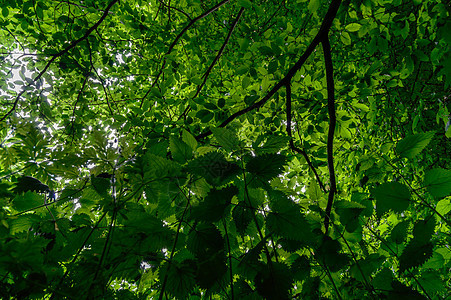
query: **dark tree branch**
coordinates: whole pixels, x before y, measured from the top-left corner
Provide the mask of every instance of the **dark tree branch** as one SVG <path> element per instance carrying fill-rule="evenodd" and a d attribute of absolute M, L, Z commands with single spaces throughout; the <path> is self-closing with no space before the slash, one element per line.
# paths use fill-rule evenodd
<path fill-rule="evenodd" d="M 216 56 L 205 73 L 203 75 L 203 82 L 199 85 L 195 95 L 194 94 L 193 99 L 197 97 L 204 86 L 214 66 L 222 55 L 225 48 L 228 43 L 233 32 L 244 10 L 244 7 L 242 7 L 239 12 L 232 25 L 224 42 L 221 47 Z M 186 114 L 189 110 L 190 109 L 189 104 L 188 106 L 184 112 L 180 117 L 179 119 Z"/>
<path fill-rule="evenodd" d="M 192 98 L 194 98 L 198 95 L 205 84 L 209 75 L 211 72 L 214 66 L 219 59 L 222 55 L 225 48 L 228 43 L 233 32 L 244 10 L 244 7 L 242 7 L 239 12 L 232 25 L 224 42 L 216 56 L 205 73 L 202 77 L 204 78 L 202 83 L 199 87 L 194 97 Z"/>
<path fill-rule="evenodd" d="M 322 42 L 323 49 L 325 62 L 328 102 L 329 126 L 327 144 L 327 154 L 329 174 L 330 182 L 330 186 L 327 206 L 326 207 L 326 214 L 324 222 L 325 227 L 325 231 L 327 234 L 330 221 L 330 216 L 333 203 L 334 197 L 337 191 L 333 157 L 333 147 L 334 133 L 336 124 L 335 103 L 334 89 L 333 66 L 331 54 L 331 50 L 329 40 L 327 35 Z"/>
<path fill-rule="evenodd" d="M 308 58 L 313 52 L 316 47 L 325 37 L 327 38 L 329 30 L 335 17 L 339 7 L 341 3 L 341 0 L 332 0 L 328 10 L 324 18 L 323 22 L 319 31 L 304 53 L 295 64 L 287 73 L 286 76 L 277 83 L 261 100 L 241 110 L 236 112 L 230 116 L 223 122 L 218 127 L 224 127 L 231 122 L 240 116 L 248 112 L 259 108 L 265 104 L 282 86 L 285 86 L 302 66 Z M 199 140 L 208 136 L 212 134 L 211 130 L 209 130 L 197 136 L 196 139 Z"/>
<path fill-rule="evenodd" d="M 295 146 L 293 141 L 292 134 L 291 125 L 292 121 L 291 96 L 291 84 L 289 81 L 286 85 L 286 112 L 287 128 L 286 126 L 287 133 L 290 138 L 290 142 L 289 142 L 291 149 L 301 154 L 302 154 L 308 165 L 313 172 L 319 185 L 321 189 L 324 193 L 326 192 L 325 188 L 317 172 L 315 167 L 314 167 L 307 154 L 304 150 L 299 148 Z"/>
<path fill-rule="evenodd" d="M 93 26 L 89 28 L 83 36 L 78 39 L 74 41 L 67 47 L 63 50 L 53 56 L 47 63 L 44 68 L 33 81 L 23 88 L 16 98 L 12 108 L 0 119 L 0 122 L 4 121 L 15 109 L 21 96 L 25 91 L 27 87 L 28 87 L 34 82 L 38 81 L 43 75 L 54 61 L 58 58 L 62 56 L 78 45 L 82 41 L 86 39 L 104 20 L 107 16 L 109 11 L 114 4 L 120 0 L 112 0 L 108 5 L 103 13 L 101 17 Z"/>
<path fill-rule="evenodd" d="M 166 53 L 166 55 L 170 54 L 175 46 L 179 40 L 189 28 L 193 26 L 195 22 L 199 20 L 204 18 L 221 7 L 222 6 L 230 1 L 231 0 L 223 0 L 210 9 L 206 11 L 200 15 L 195 18 L 190 20 L 190 21 L 177 36 L 171 44 L 168 49 Z M 142 107 L 144 100 L 148 95 L 153 87 L 155 86 L 159 79 L 166 65 L 167 60 L 164 57 L 162 66 L 159 72 L 153 82 L 150 89 L 146 92 L 146 94 L 142 97 L 140 107 Z"/>

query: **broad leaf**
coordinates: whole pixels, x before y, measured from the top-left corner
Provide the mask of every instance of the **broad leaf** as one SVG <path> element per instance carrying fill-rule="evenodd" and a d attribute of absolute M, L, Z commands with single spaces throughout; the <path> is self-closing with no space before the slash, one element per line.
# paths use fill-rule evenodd
<path fill-rule="evenodd" d="M 396 147 L 396 151 L 401 157 L 405 157 L 410 159 L 414 157 L 422 151 L 429 143 L 436 133 L 433 131 L 429 131 L 429 132 L 412 135 L 406 137 L 399 142 Z"/>
<path fill-rule="evenodd" d="M 427 171 L 424 177 L 424 185 L 427 189 L 433 196 L 438 198 L 447 196 L 451 194 L 451 170 L 448 170 L 440 168 L 438 168 Z"/>
<path fill-rule="evenodd" d="M 292 280 L 290 274 L 290 269 L 285 264 L 281 263 L 272 262 L 271 264 L 267 265 L 259 272 L 255 278 L 255 284 L 258 292 L 263 298 L 268 299 L 289 299 L 289 293 L 292 284 Z"/>
<path fill-rule="evenodd" d="M 246 170 L 251 173 L 258 177 L 261 181 L 268 181 L 282 173 L 286 160 L 285 156 L 278 154 L 266 154 L 258 156 L 251 158 L 246 165 Z"/>
<path fill-rule="evenodd" d="M 281 198 L 272 203 L 272 207 L 273 211 L 269 212 L 266 218 L 266 224 L 269 230 L 276 235 L 290 239 L 301 241 L 306 243 L 311 241 L 312 233 L 311 235 L 310 227 L 302 213 L 300 212 L 300 208 L 295 205 L 287 198 Z"/>
<path fill-rule="evenodd" d="M 397 244 L 401 244 L 402 243 L 407 239 L 407 235 L 409 224 L 409 222 L 405 221 L 398 223 L 392 230 L 390 236 L 391 240 Z"/>
<path fill-rule="evenodd" d="M 166 262 L 161 268 L 159 274 L 160 282 L 164 282 L 166 276 L 167 288 L 167 292 L 179 299 L 186 298 L 194 288 L 196 283 L 195 278 L 195 269 L 196 265 L 193 260 L 186 260 L 182 262 Z"/>
<path fill-rule="evenodd" d="M 170 146 L 171 152 L 175 160 L 181 163 L 183 163 L 190 159 L 192 156 L 192 148 L 189 147 L 186 143 L 179 139 L 171 135 L 169 144 Z"/>
<path fill-rule="evenodd" d="M 404 249 L 399 259 L 399 272 L 401 273 L 406 270 L 413 268 L 418 267 L 425 263 L 426 261 L 432 257 L 433 251 L 433 243 L 418 243 L 412 240 Z"/>
<path fill-rule="evenodd" d="M 372 195 L 376 198 L 376 207 L 378 215 L 382 215 L 387 212 L 391 210 L 398 213 L 402 212 L 407 209 L 410 203 L 410 192 L 407 186 L 397 182 L 390 182 L 378 186 L 371 191 Z"/>
<path fill-rule="evenodd" d="M 226 208 L 231 204 L 232 197 L 238 193 L 238 189 L 233 186 L 218 190 L 210 190 L 210 191 L 203 201 L 200 202 L 199 205 L 193 207 L 192 210 L 191 215 L 193 219 L 209 222 L 216 222 L 220 220 L 224 217 L 225 212 Z"/>
<path fill-rule="evenodd" d="M 246 202 L 247 201 L 241 201 L 233 208 L 232 215 L 233 219 L 238 232 L 240 233 L 244 233 L 249 224 L 253 219 L 253 211 Z"/>
<path fill-rule="evenodd" d="M 212 131 L 214 136 L 220 145 L 226 149 L 226 150 L 231 151 L 237 150 L 238 146 L 239 146 L 239 142 L 238 138 L 234 132 L 228 129 L 219 127 L 217 128 L 211 128 L 211 132 Z"/>
<path fill-rule="evenodd" d="M 225 159 L 224 155 L 218 152 L 209 152 L 209 153 L 194 159 L 189 162 L 186 168 L 191 174 L 202 176 L 210 184 L 216 186 L 220 186 L 226 183 L 239 173 L 240 169 L 235 163 L 230 162 Z"/>
<path fill-rule="evenodd" d="M 45 196 L 29 191 L 24 194 L 14 196 L 16 197 L 12 200 L 13 207 L 18 211 L 24 211 L 43 205 L 45 202 Z"/>

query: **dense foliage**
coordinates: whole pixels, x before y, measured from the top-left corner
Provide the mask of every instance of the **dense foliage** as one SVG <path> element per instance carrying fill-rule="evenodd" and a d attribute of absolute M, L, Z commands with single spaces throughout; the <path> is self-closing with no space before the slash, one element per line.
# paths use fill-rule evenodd
<path fill-rule="evenodd" d="M 0 298 L 5 299 L 299 299 L 443 299 L 450 296 L 451 242 L 451 92 L 451 10 L 447 0 L 309 0 L 231 0 L 217 1 L 195 0 L 81 0 L 1 0 L 0 33 Z"/>

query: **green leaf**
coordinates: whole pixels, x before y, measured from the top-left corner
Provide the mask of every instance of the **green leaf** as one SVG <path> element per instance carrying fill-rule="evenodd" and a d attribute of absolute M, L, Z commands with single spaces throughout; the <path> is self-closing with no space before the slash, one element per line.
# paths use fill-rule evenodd
<path fill-rule="evenodd" d="M 288 136 L 274 135 L 269 135 L 265 144 L 260 148 L 256 149 L 258 154 L 267 153 L 276 153 L 281 149 L 287 146 L 287 142 L 288 143 L 290 139 Z"/>
<path fill-rule="evenodd" d="M 190 147 L 192 151 L 195 151 L 197 147 L 198 144 L 196 139 L 195 138 L 191 133 L 184 129 L 183 128 L 182 134 L 182 138 L 183 142 L 184 142 Z"/>
<path fill-rule="evenodd" d="M 211 130 L 214 136 L 220 145 L 226 149 L 226 150 L 231 151 L 237 150 L 238 145 L 239 147 L 239 142 L 238 138 L 234 132 L 228 129 L 219 127 L 217 128 L 211 128 Z"/>
<path fill-rule="evenodd" d="M 252 6 L 252 2 L 249 0 L 238 0 L 238 5 L 239 5 L 245 8 L 251 8 Z"/>
<path fill-rule="evenodd" d="M 447 196 L 451 194 L 451 170 L 448 170 L 440 168 L 438 168 L 427 171 L 424 177 L 424 185 L 431 194 L 435 197 L 439 198 Z"/>
<path fill-rule="evenodd" d="M 376 198 L 376 206 L 377 214 L 380 216 L 387 212 L 391 210 L 398 213 L 402 212 L 407 209 L 410 203 L 410 192 L 407 186 L 398 182 L 391 182 L 382 184 L 371 190 L 372 195 Z"/>
<path fill-rule="evenodd" d="M 329 236 L 324 236 L 322 241 L 320 245 L 315 254 L 317 258 L 329 267 L 332 272 L 336 272 L 344 268 L 350 261 L 348 257 L 345 253 L 340 253 L 341 248 L 341 244 L 336 240 L 332 240 Z"/>
<path fill-rule="evenodd" d="M 139 166 L 143 168 L 145 177 L 149 179 L 160 179 L 166 177 L 170 177 L 178 175 L 180 170 L 180 165 L 172 160 L 166 159 L 160 156 L 155 155 L 147 151 L 143 158 L 143 166 Z"/>
<path fill-rule="evenodd" d="M 399 259 L 399 272 L 401 273 L 406 270 L 413 268 L 419 267 L 432 257 L 433 249 L 433 243 L 418 243 L 412 240 L 404 249 Z"/>
<path fill-rule="evenodd" d="M 250 223 L 253 219 L 253 211 L 246 202 L 247 201 L 240 201 L 234 208 L 232 212 L 232 216 L 236 227 L 238 232 L 242 234 L 243 233 L 244 233 Z"/>
<path fill-rule="evenodd" d="M 14 199 L 12 201 L 13 207 L 18 211 L 24 211 L 43 205 L 45 201 L 45 197 L 44 195 L 40 195 L 30 191 L 29 191 L 24 194 L 16 195 Z"/>
<path fill-rule="evenodd" d="M 187 297 L 191 292 L 194 288 L 196 283 L 195 277 L 196 263 L 192 260 L 187 260 L 180 262 L 165 262 L 163 266 L 161 267 L 159 272 L 160 282 L 165 282 L 165 276 L 167 276 L 167 282 L 166 291 L 178 299 L 183 299 Z"/>
<path fill-rule="evenodd" d="M 224 240 L 219 230 L 212 224 L 203 223 L 198 225 L 196 229 L 191 232 L 188 237 L 187 244 L 187 248 L 194 254 L 198 257 L 205 257 L 224 250 Z"/>
<path fill-rule="evenodd" d="M 32 225 L 39 221 L 39 217 L 36 215 L 26 214 L 28 215 L 23 215 L 16 218 L 11 219 L 8 221 L 11 235 L 15 235 L 16 234 L 24 231 L 28 231 Z"/>
<path fill-rule="evenodd" d="M 358 229 L 359 221 L 359 217 L 362 212 L 366 207 L 358 203 L 349 201 L 336 201 L 335 204 L 335 209 L 336 213 L 340 216 L 340 221 L 345 227 L 347 232 L 353 232 Z"/>
<path fill-rule="evenodd" d="M 447 198 L 448 199 L 443 199 L 438 202 L 436 208 L 437 212 L 441 214 L 441 215 L 445 215 L 449 213 L 451 210 L 451 199 Z"/>
<path fill-rule="evenodd" d="M 25 192 L 32 191 L 39 193 L 43 193 L 51 191 L 50 190 L 48 186 L 37 179 L 30 176 L 21 176 L 23 177 L 19 177 L 15 187 L 13 191 L 16 193 L 21 193 Z"/>
<path fill-rule="evenodd" d="M 317 11 L 319 8 L 321 3 L 320 0 L 310 0 L 308 6 L 308 10 L 312 13 L 317 13 Z"/>
<path fill-rule="evenodd" d="M 428 294 L 432 295 L 437 294 L 439 295 L 447 291 L 447 286 L 443 279 L 441 278 L 441 274 L 435 271 L 429 270 L 425 272 L 424 272 L 418 280 L 422 287 L 425 288 L 428 293 Z"/>
<path fill-rule="evenodd" d="M 350 32 L 354 32 L 359 31 L 360 27 L 361 29 L 361 24 L 357 23 L 352 23 L 347 25 L 346 24 L 345 30 L 349 31 Z"/>
<path fill-rule="evenodd" d="M 304 280 L 310 276 L 311 268 L 309 260 L 305 255 L 301 256 L 297 255 L 299 254 L 295 254 L 289 257 L 290 261 L 293 257 L 295 257 L 294 261 L 290 264 L 290 271 L 292 272 L 293 276 L 293 277 L 296 281 L 300 281 Z"/>
<path fill-rule="evenodd" d="M 409 226 L 409 222 L 408 221 L 404 221 L 399 223 L 392 229 L 390 236 L 391 240 L 397 244 L 400 244 L 404 242 L 407 238 L 407 231 Z"/>
<path fill-rule="evenodd" d="M 255 279 L 255 283 L 257 291 L 264 299 L 290 299 L 289 294 L 292 284 L 292 278 L 288 266 L 282 263 L 274 262 L 273 261 L 270 265 L 266 265 L 263 270 L 259 271 Z"/>
<path fill-rule="evenodd" d="M 381 264 L 385 261 L 385 258 L 379 254 L 373 253 L 368 256 L 364 259 L 361 259 L 350 267 L 350 274 L 359 281 L 363 283 L 367 281 L 376 270 L 380 268 Z"/>
<path fill-rule="evenodd" d="M 91 183 L 94 188 L 99 195 L 107 195 L 111 185 L 110 179 L 99 177 L 92 175 L 91 178 Z"/>
<path fill-rule="evenodd" d="M 2 16 L 5 18 L 7 18 L 9 14 L 9 11 L 7 7 L 5 6 L 3 7 L 2 8 Z"/>
<path fill-rule="evenodd" d="M 374 288 L 381 290 L 385 290 L 387 291 L 392 290 L 392 288 L 391 284 L 393 280 L 393 273 L 390 269 L 386 268 L 384 268 L 379 272 L 377 273 L 372 281 Z"/>
<path fill-rule="evenodd" d="M 318 201 L 322 198 L 323 194 L 317 182 L 316 178 L 312 178 L 308 187 L 308 189 L 307 191 L 310 199 L 314 201 Z"/>
<path fill-rule="evenodd" d="M 286 237 L 286 238 L 304 242 L 310 242 L 312 236 L 310 231 L 310 227 L 305 218 L 301 212 L 299 207 L 295 205 L 292 201 L 285 197 L 272 201 L 271 205 L 272 211 L 267 214 L 266 220 L 266 224 L 269 230 L 276 235 L 282 237 Z"/>
<path fill-rule="evenodd" d="M 208 110 L 202 109 L 204 110 L 201 110 L 196 113 L 196 117 L 200 119 L 202 123 L 207 123 L 214 118 L 214 114 Z"/>
<path fill-rule="evenodd" d="M 413 234 L 415 243 L 421 244 L 422 243 L 424 244 L 430 241 L 431 238 L 435 231 L 435 219 L 431 217 L 428 218 L 424 220 L 421 220 L 417 221 L 415 225 L 414 224 Z"/>
<path fill-rule="evenodd" d="M 215 283 L 219 282 L 227 271 L 226 258 L 223 252 L 216 252 L 200 258 L 197 263 L 197 267 L 196 280 L 199 286 L 204 289 L 209 289 L 215 285 Z"/>
<path fill-rule="evenodd" d="M 246 165 L 246 171 L 253 174 L 263 181 L 268 181 L 282 173 L 286 160 L 285 156 L 278 154 L 265 154 L 257 156 L 251 158 Z"/>
<path fill-rule="evenodd" d="M 202 221 L 211 222 L 216 222 L 222 219 L 224 216 L 226 208 L 229 206 L 234 195 L 238 194 L 238 190 L 235 186 L 231 186 L 220 190 L 216 190 L 214 189 L 210 191 L 205 199 L 199 203 L 199 205 L 192 207 L 191 215 L 194 219 Z"/>
<path fill-rule="evenodd" d="M 405 157 L 411 159 L 421 152 L 429 143 L 436 133 L 434 131 L 430 131 L 425 133 L 420 133 L 408 136 L 399 142 L 396 147 L 396 151 L 400 157 Z"/>
<path fill-rule="evenodd" d="M 444 258 L 441 254 L 436 251 L 434 251 L 432 257 L 428 260 L 426 262 L 423 266 L 424 268 L 429 269 L 437 269 L 437 270 L 441 269 L 444 265 L 446 263 Z"/>
<path fill-rule="evenodd" d="M 413 287 L 408 287 L 396 280 L 394 280 L 391 285 L 391 289 L 388 294 L 388 299 L 399 299 L 420 300 L 424 300 L 428 299 L 417 291 L 412 288 Z"/>
<path fill-rule="evenodd" d="M 210 184 L 216 186 L 220 186 L 228 182 L 233 179 L 233 177 L 240 173 L 240 168 L 234 163 L 230 162 L 225 159 L 224 155 L 218 152 L 214 151 L 194 159 L 189 162 L 186 168 L 188 172 L 192 174 L 202 176 Z"/>
<path fill-rule="evenodd" d="M 169 142 L 171 153 L 175 161 L 182 163 L 184 163 L 192 157 L 192 150 L 186 143 L 179 139 L 173 136 L 171 136 L 169 140 Z"/>

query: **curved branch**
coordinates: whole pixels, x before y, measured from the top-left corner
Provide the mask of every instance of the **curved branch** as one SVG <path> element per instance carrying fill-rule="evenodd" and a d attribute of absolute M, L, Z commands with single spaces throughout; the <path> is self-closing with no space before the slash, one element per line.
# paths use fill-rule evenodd
<path fill-rule="evenodd" d="M 341 0 L 332 0 L 328 10 L 324 18 L 323 22 L 319 31 L 313 40 L 299 59 L 289 71 L 287 72 L 286 76 L 277 83 L 261 100 L 241 110 L 236 112 L 230 116 L 223 122 L 218 127 L 224 127 L 231 122 L 240 116 L 248 112 L 259 108 L 265 104 L 281 87 L 286 85 L 296 73 L 302 67 L 305 62 L 313 52 L 316 47 L 325 37 L 327 38 L 329 30 L 335 17 L 339 7 L 341 3 Z M 195 137 L 199 140 L 208 136 L 212 134 L 211 130 L 209 130 Z"/>
<path fill-rule="evenodd" d="M 333 158 L 333 147 L 334 133 L 336 125 L 335 102 L 334 89 L 333 66 L 331 54 L 331 50 L 329 40 L 326 36 L 322 42 L 324 55 L 326 72 L 327 91 L 328 97 L 328 103 L 329 125 L 327 144 L 327 155 L 329 174 L 330 182 L 330 186 L 327 206 L 326 207 L 326 214 L 324 222 L 325 227 L 325 231 L 327 234 L 330 221 L 330 217 L 334 196 L 337 191 L 335 174 Z"/>

